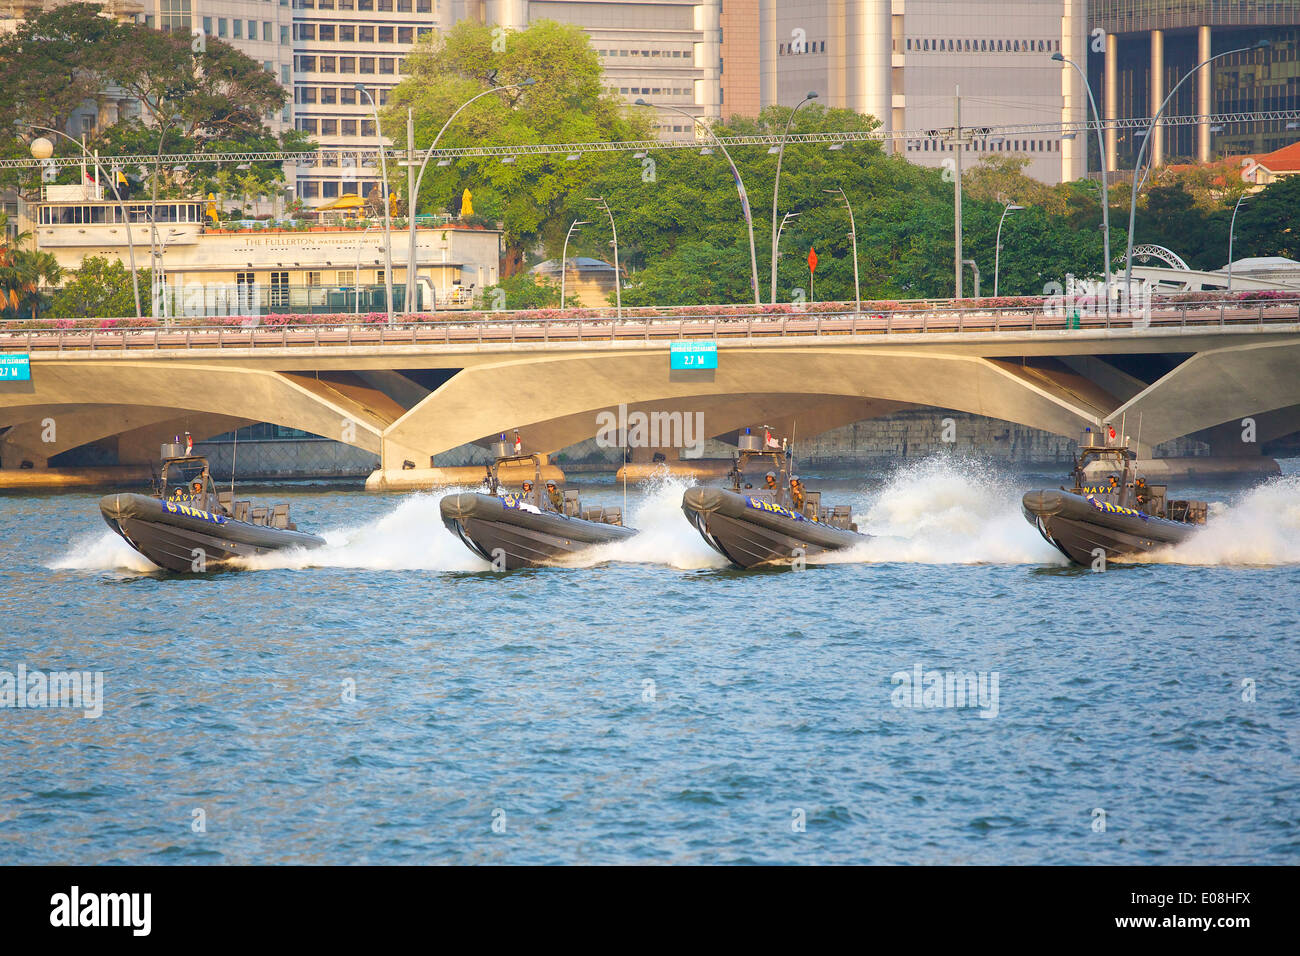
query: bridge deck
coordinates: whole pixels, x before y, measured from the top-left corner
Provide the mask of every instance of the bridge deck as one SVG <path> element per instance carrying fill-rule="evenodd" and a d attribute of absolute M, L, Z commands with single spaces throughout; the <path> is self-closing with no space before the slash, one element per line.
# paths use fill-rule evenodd
<path fill-rule="evenodd" d="M 1186 328 L 1197 329 L 1282 326 L 1300 322 L 1300 303 L 1187 305 L 1155 308 L 1144 314 L 1086 314 L 1076 318 L 1029 309 L 770 315 L 685 316 L 678 318 L 507 319 L 414 321 L 399 318 L 393 323 L 264 326 L 250 318 L 246 324 L 223 326 L 48 330 L 0 330 L 0 352 L 24 351 L 29 353 L 98 350 L 171 350 L 383 346 L 439 346 L 497 344 L 589 344 L 669 341 L 682 339 L 753 340 L 762 338 L 961 333 L 1015 333 Z"/>

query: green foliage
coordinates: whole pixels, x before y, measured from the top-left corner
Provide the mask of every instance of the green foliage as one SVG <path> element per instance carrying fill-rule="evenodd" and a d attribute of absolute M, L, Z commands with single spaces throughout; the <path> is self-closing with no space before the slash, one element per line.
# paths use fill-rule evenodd
<path fill-rule="evenodd" d="M 61 288 L 54 292 L 47 314 L 55 318 L 122 317 L 135 316 L 135 302 L 131 287 L 131 276 L 129 268 L 116 259 L 93 256 L 83 260 L 81 267 L 70 275 Z M 150 299 L 151 270 L 143 269 L 138 271 L 138 285 L 142 306 L 147 310 Z"/>
<path fill-rule="evenodd" d="M 560 289 L 558 283 L 539 278 L 531 272 L 522 271 L 501 280 L 498 284 L 486 287 L 483 294 L 485 307 L 494 308 L 499 304 L 501 308 L 512 311 L 536 309 L 558 308 L 560 304 Z M 576 307 L 580 299 L 574 295 L 566 295 L 567 305 Z"/>
<path fill-rule="evenodd" d="M 101 129 L 87 145 L 105 155 L 156 155 L 162 153 L 209 153 L 215 157 L 225 152 L 310 148 L 308 139 L 296 131 L 278 138 L 271 133 L 263 118 L 286 104 L 289 94 L 257 62 L 217 38 L 206 38 L 203 51 L 193 52 L 189 35 L 166 33 L 136 23 L 118 23 L 103 17 L 100 5 L 76 2 L 39 14 L 0 41 L 0 74 L 7 79 L 0 87 L 0 127 L 24 123 L 64 130 L 74 110 L 101 100 L 105 90 L 119 89 L 139 103 L 147 122 L 135 117 Z M 181 173 L 164 170 L 159 196 L 210 191 L 218 163 L 198 163 Z M 255 165 L 248 175 L 258 178 L 260 193 L 284 178 L 278 162 Z M 152 192 L 152 169 L 123 170 L 136 194 Z M 1 183 L 31 192 L 39 183 L 29 170 L 9 173 Z M 35 131 L 53 140 L 57 156 L 82 155 L 79 147 L 65 139 Z M 0 151 L 5 157 L 26 156 L 26 145 L 7 140 Z M 75 182 L 80 170 L 64 169 L 59 179 Z"/>
<path fill-rule="evenodd" d="M 452 114 L 467 101 L 492 87 L 535 80 L 531 87 L 483 96 L 458 115 L 439 141 L 439 148 L 623 140 L 648 136 L 648 118 L 625 114 L 622 105 L 604 89 L 600 61 L 580 28 L 544 20 L 501 36 L 485 25 L 463 19 L 443 35 L 423 38 L 406 59 L 407 77 L 390 95 L 382 123 L 400 144 L 408 106 L 414 109 L 416 143 L 427 149 Z M 518 261 L 539 239 L 558 248 L 568 224 L 562 213 L 589 190 L 593 172 L 605 164 L 604 156 L 589 154 L 571 164 L 556 156 L 521 157 L 509 165 L 495 158 L 462 158 L 446 168 L 428 164 L 418 193 L 421 211 L 457 209 L 463 189 L 470 188 L 476 213 L 503 223 L 507 258 Z M 405 171 L 391 171 L 395 190 L 405 188 Z"/>
<path fill-rule="evenodd" d="M 51 254 L 24 248 L 30 241 L 30 233 L 22 232 L 10 238 L 7 215 L 0 212 L 0 237 L 4 238 L 0 250 L 0 315 L 8 317 L 39 318 L 48 300 L 48 288 L 59 281 L 63 271 Z"/>

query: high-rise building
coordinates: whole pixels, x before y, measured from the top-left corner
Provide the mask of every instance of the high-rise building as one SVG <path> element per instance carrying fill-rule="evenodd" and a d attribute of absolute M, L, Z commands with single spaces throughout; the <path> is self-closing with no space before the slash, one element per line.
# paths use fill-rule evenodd
<path fill-rule="evenodd" d="M 296 169 L 297 195 L 312 205 L 349 193 L 365 195 L 380 181 L 380 170 L 371 164 L 363 168 L 349 151 L 376 145 L 375 109 L 385 106 L 390 90 L 401 81 L 404 59 L 416 41 L 436 28 L 438 14 L 434 0 L 293 0 L 293 93 L 295 125 L 322 146 L 317 164 Z M 404 130 L 384 129 L 385 139 L 404 144 Z"/>
<path fill-rule="evenodd" d="M 818 103 L 875 115 L 885 131 L 914 133 L 892 144 L 913 162 L 941 166 L 955 148 L 941 136 L 926 133 L 956 125 L 957 92 L 960 87 L 961 126 L 976 127 L 1083 122 L 1087 116 L 1087 97 L 1079 73 L 1049 58 L 1057 52 L 1083 66 L 1086 59 L 1085 0 L 823 0 L 760 0 L 761 104 L 795 105 L 810 91 L 818 92 Z M 995 133 L 962 146 L 972 160 L 988 154 L 1017 154 L 1029 159 L 1026 173 L 1048 183 L 1078 178 L 1086 171 L 1082 137 L 1066 138 L 1060 133 Z"/>
<path fill-rule="evenodd" d="M 1092 0 L 1089 7 L 1090 77 L 1107 118 L 1138 118 L 1152 116 L 1172 90 L 1197 64 L 1219 54 L 1246 49 L 1215 60 L 1182 85 L 1166 110 L 1169 116 L 1209 116 L 1213 114 L 1300 109 L 1300 3 L 1275 0 Z M 1283 121 L 1215 126 L 1208 122 L 1157 128 L 1148 149 L 1154 163 L 1176 158 L 1208 162 L 1217 155 L 1262 153 L 1277 149 L 1298 138 Z M 1107 131 L 1108 168 L 1132 166 L 1141 143 L 1136 131 Z M 1268 41 L 1268 48 L 1251 50 L 1261 41 Z"/>
<path fill-rule="evenodd" d="M 718 119 L 721 114 L 719 75 L 722 61 L 720 23 L 721 0 L 501 0 L 455 0 L 450 5 L 453 20 L 466 17 L 517 30 L 542 19 L 577 25 L 586 31 L 601 60 L 609 90 L 630 104 L 638 99 L 675 108 L 705 119 Z M 694 123 L 673 110 L 660 110 L 657 118 L 663 138 L 688 139 L 694 135 Z"/>

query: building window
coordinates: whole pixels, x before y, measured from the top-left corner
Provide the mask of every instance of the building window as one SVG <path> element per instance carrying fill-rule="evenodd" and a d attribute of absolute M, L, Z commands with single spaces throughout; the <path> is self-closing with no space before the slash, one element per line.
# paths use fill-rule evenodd
<path fill-rule="evenodd" d="M 351 56 L 343 56 L 339 58 L 339 73 L 353 73 L 356 69 L 356 58 Z"/>
<path fill-rule="evenodd" d="M 389 57 L 379 58 L 379 74 L 392 74 L 395 72 L 394 59 Z"/>
<path fill-rule="evenodd" d="M 305 284 L 309 287 L 318 287 L 321 285 L 322 271 L 310 270 L 305 272 Z M 330 183 L 322 184 L 327 187 L 334 184 Z"/>
<path fill-rule="evenodd" d="M 218 32 L 217 33 L 218 37 L 224 38 L 228 36 L 228 22 L 226 18 L 218 18 L 217 23 Z"/>
<path fill-rule="evenodd" d="M 345 119 L 340 121 L 340 135 L 353 137 L 357 135 L 357 121 Z"/>
<path fill-rule="evenodd" d="M 335 26 L 331 24 L 321 24 L 318 29 L 318 36 L 321 41 L 331 42 L 336 39 L 335 32 Z"/>
<path fill-rule="evenodd" d="M 325 136 L 337 136 L 337 121 L 333 119 L 322 119 L 320 122 L 320 135 Z"/>
<path fill-rule="evenodd" d="M 340 103 L 344 105 L 355 105 L 358 101 L 358 95 L 356 90 L 351 87 L 340 88 Z"/>
<path fill-rule="evenodd" d="M 336 58 L 332 56 L 323 56 L 319 58 L 319 72 L 324 73 L 336 73 Z"/>
<path fill-rule="evenodd" d="M 394 36 L 394 29 L 390 26 L 379 26 L 377 33 L 378 42 L 392 44 Z"/>
<path fill-rule="evenodd" d="M 354 284 L 355 280 L 355 270 L 339 270 L 336 274 L 336 285 L 341 286 L 350 286 Z"/>
<path fill-rule="evenodd" d="M 358 41 L 362 43 L 373 43 L 375 38 L 375 31 L 373 26 L 358 26 Z"/>
<path fill-rule="evenodd" d="M 360 122 L 361 135 L 364 137 L 374 137 L 376 134 L 376 130 L 374 121 L 369 119 L 362 119 Z"/>
<path fill-rule="evenodd" d="M 410 27 L 400 27 L 397 32 L 398 38 L 398 42 L 405 45 L 409 45 L 414 42 L 414 30 Z"/>
<path fill-rule="evenodd" d="M 272 271 L 270 275 L 270 303 L 272 307 L 284 307 L 288 305 L 289 297 L 288 293 L 289 283 L 289 273 L 285 271 Z M 304 183 L 304 194 L 310 190 L 313 196 L 315 183 Z"/>
<path fill-rule="evenodd" d="M 323 105 L 332 105 L 336 104 L 337 94 L 336 88 L 328 86 L 320 87 L 320 103 Z"/>
<path fill-rule="evenodd" d="M 340 25 L 338 29 L 338 36 L 339 42 L 355 42 L 356 37 L 355 32 L 355 27 L 351 25 Z"/>

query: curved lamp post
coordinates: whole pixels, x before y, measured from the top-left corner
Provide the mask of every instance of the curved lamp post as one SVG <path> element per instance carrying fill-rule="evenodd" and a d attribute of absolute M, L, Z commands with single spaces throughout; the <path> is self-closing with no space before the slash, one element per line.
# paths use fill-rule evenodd
<path fill-rule="evenodd" d="M 408 239 L 407 278 L 404 302 L 404 311 L 408 313 L 413 312 L 415 303 L 414 288 L 414 277 L 416 273 L 416 225 L 415 221 L 416 203 L 423 175 L 429 161 L 441 138 L 457 115 L 478 99 L 493 93 L 533 86 L 536 81 L 531 77 L 519 83 L 492 87 L 483 91 L 468 100 L 455 110 L 445 122 L 426 151 L 415 178 L 408 201 Z M 436 311 L 436 301 L 432 311 Z"/>
<path fill-rule="evenodd" d="M 999 221 L 995 246 L 994 298 L 998 297 L 1001 238 L 1001 233 L 1004 220 L 1009 212 L 1022 211 L 1025 207 L 1008 202 L 1005 206 Z"/>
<path fill-rule="evenodd" d="M 1228 247 L 1227 282 L 1227 290 L 1230 294 L 1232 290 L 1233 250 L 1233 239 L 1235 227 L 1235 220 L 1239 209 L 1246 197 L 1244 191 L 1235 204 L 1233 214 L 1231 218 Z"/>
<path fill-rule="evenodd" d="M 378 141 L 383 185 L 382 196 L 385 219 L 385 282 L 387 313 L 387 320 L 390 325 L 393 320 L 391 240 L 391 206 L 389 196 L 389 186 L 386 169 L 386 154 L 376 102 L 363 83 L 357 83 L 354 88 L 369 99 L 376 125 L 376 134 Z M 410 276 L 408 275 L 406 284 L 410 286 Z"/>
<path fill-rule="evenodd" d="M 114 191 L 120 213 L 121 212 L 126 233 L 132 280 L 132 288 L 137 319 L 142 317 L 135 257 L 131 226 L 125 207 L 119 195 Z M 80 141 L 61 131 L 56 129 L 24 123 L 19 125 L 61 136 L 78 146 L 86 156 L 92 160 L 98 172 L 102 175 L 104 171 L 97 156 L 91 153 Z M 53 154 L 53 144 L 39 137 L 30 144 L 31 153 L 35 159 L 47 159 Z"/>
<path fill-rule="evenodd" d="M 1139 177 L 1146 152 L 1156 126 L 1164 114 L 1166 109 L 1181 86 L 1201 69 L 1215 60 L 1238 53 L 1270 47 L 1269 40 L 1261 40 L 1254 45 L 1223 52 L 1210 57 L 1194 66 L 1172 89 L 1153 118 L 1143 139 L 1134 168 L 1129 218 L 1125 266 L 1125 278 L 1124 295 L 1129 296 L 1131 284 L 1132 260 L 1137 193 L 1139 188 Z"/>
<path fill-rule="evenodd" d="M 824 189 L 823 192 L 833 194 L 839 194 L 849 215 L 851 228 L 851 238 L 853 246 L 853 254 L 855 289 L 856 312 L 861 313 L 861 300 L 859 280 L 858 255 L 856 239 L 856 228 L 854 216 L 850 203 L 841 186 L 834 189 Z"/>
<path fill-rule="evenodd" d="M 751 281 L 756 306 L 761 304 L 761 299 L 758 280 L 756 253 L 752 213 L 745 186 L 737 168 L 729 152 L 710 126 L 699 117 L 693 115 L 680 108 L 668 105 L 656 106 L 643 99 L 636 99 L 635 105 L 672 111 L 684 116 L 705 129 L 712 141 L 721 151 L 729 164 L 734 176 L 748 231 L 751 260 Z"/>
<path fill-rule="evenodd" d="M 607 213 L 613 238 L 613 248 L 615 275 L 616 309 L 616 318 L 621 320 L 621 274 L 619 268 L 618 248 L 616 226 L 610 209 L 604 196 L 596 197 L 587 197 L 587 201 L 595 203 Z"/>
<path fill-rule="evenodd" d="M 1108 316 L 1110 313 L 1111 261 L 1111 237 L 1109 219 L 1109 206 L 1108 175 L 1102 122 L 1089 80 L 1084 70 L 1074 61 L 1057 52 L 1051 55 L 1052 60 L 1069 64 L 1078 72 L 1083 81 L 1089 100 L 1095 123 L 1099 153 L 1102 193 L 1102 206 L 1104 241 L 1104 279 Z M 995 297 L 997 288 L 996 267 L 995 269 Z"/>
<path fill-rule="evenodd" d="M 153 179 L 151 207 L 149 217 L 151 232 L 150 236 L 153 270 L 154 268 L 153 285 L 157 288 L 160 275 L 163 275 L 162 259 L 162 246 L 159 241 L 156 217 L 158 197 L 158 183 L 160 176 L 162 149 L 166 134 L 175 123 L 179 122 L 184 118 L 179 114 L 173 114 L 163 127 L 159 138 L 155 161 L 155 171 Z M 163 317 L 166 325 L 168 318 L 168 297 L 164 276 L 161 292 Z"/>
<path fill-rule="evenodd" d="M 567 247 L 571 236 L 578 226 L 587 224 L 591 221 L 574 220 L 566 234 L 562 253 L 561 276 L 561 294 L 560 309 L 565 308 L 565 283 L 567 275 Z"/>
<path fill-rule="evenodd" d="M 785 144 L 791 127 L 798 110 L 818 96 L 817 91 L 809 91 L 803 100 L 795 106 L 789 117 L 777 151 L 778 158 L 774 186 L 772 218 L 772 245 L 770 291 L 770 299 L 772 305 L 776 303 L 778 224 L 777 217 L 778 209 L 779 182 Z"/>

